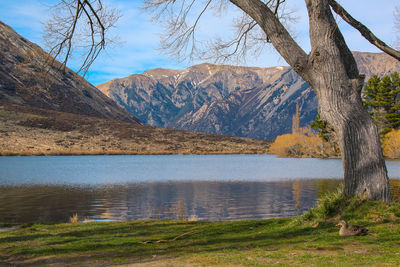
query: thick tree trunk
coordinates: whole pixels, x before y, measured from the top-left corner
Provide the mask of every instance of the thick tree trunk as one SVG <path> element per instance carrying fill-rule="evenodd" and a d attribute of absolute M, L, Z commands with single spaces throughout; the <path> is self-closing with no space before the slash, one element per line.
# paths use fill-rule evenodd
<path fill-rule="evenodd" d="M 319 108 L 321 117 L 333 127 L 338 137 L 342 154 L 344 172 L 345 190 L 346 195 L 351 196 L 355 195 L 372 200 L 390 201 L 391 197 L 386 167 L 383 156 L 377 128 L 369 114 L 362 105 L 361 92 L 365 76 L 359 74 L 357 66 L 353 56 L 345 43 L 344 39 L 339 30 L 333 17 L 327 0 L 306 0 L 310 19 L 310 34 L 312 49 L 309 59 L 310 78 L 309 82 L 316 92 L 319 100 Z"/>
<path fill-rule="evenodd" d="M 333 79 L 332 74 L 338 66 L 332 65 L 326 67 L 323 73 L 319 73 L 315 80 L 318 81 L 313 87 L 319 96 L 319 104 L 321 117 L 333 126 L 338 137 L 341 151 L 344 171 L 345 194 L 349 196 L 357 196 L 372 200 L 390 201 L 391 198 L 387 173 L 384 159 L 382 153 L 379 137 L 376 126 L 368 113 L 362 105 L 360 94 L 361 85 L 358 81 L 350 80 L 346 77 L 337 77 Z M 328 72 L 329 68 L 333 72 Z"/>
<path fill-rule="evenodd" d="M 356 195 L 367 199 L 387 201 L 391 201 L 387 172 L 376 127 L 368 113 L 364 108 L 361 101 L 361 91 L 365 76 L 360 75 L 354 58 L 347 46 L 332 14 L 329 4 L 329 0 L 305 0 L 309 16 L 310 38 L 312 50 L 308 56 L 293 39 L 265 3 L 259 0 L 229 0 L 254 19 L 270 39 L 274 47 L 295 71 L 312 86 L 318 97 L 321 118 L 325 120 L 334 128 L 339 140 L 342 156 L 344 170 L 345 192 L 348 196 Z"/>

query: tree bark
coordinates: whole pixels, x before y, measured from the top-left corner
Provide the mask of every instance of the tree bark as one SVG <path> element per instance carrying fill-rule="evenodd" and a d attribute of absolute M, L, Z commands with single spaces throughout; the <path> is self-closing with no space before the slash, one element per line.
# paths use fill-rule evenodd
<path fill-rule="evenodd" d="M 361 97 L 361 90 L 366 76 L 360 75 L 354 58 L 338 28 L 330 9 L 328 0 L 306 0 L 309 18 L 310 30 L 310 37 L 312 49 L 309 57 L 310 71 L 310 84 L 315 90 L 319 100 L 319 108 L 321 117 L 331 125 L 338 136 L 342 157 L 344 172 L 345 194 L 349 196 L 357 196 L 372 200 L 391 201 L 388 176 L 376 125 L 362 104 Z"/>
<path fill-rule="evenodd" d="M 365 77 L 359 74 L 356 62 L 341 33 L 332 14 L 328 0 L 305 0 L 309 16 L 310 32 L 310 38 L 312 49 L 309 56 L 299 47 L 273 13 L 261 0 L 229 0 L 251 16 L 266 33 L 275 48 L 295 71 L 312 86 L 318 98 L 321 118 L 327 121 L 334 129 L 338 137 L 341 150 L 344 171 L 345 191 L 346 196 L 357 196 L 372 200 L 390 201 L 391 197 L 386 167 L 376 126 L 368 113 L 362 105 L 361 96 L 361 91 Z"/>

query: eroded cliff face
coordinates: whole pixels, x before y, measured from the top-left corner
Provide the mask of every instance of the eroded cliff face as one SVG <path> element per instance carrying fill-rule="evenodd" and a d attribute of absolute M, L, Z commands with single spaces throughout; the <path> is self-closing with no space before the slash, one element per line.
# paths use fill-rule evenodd
<path fill-rule="evenodd" d="M 248 137 L 263 139 L 274 139 L 279 135 L 290 132 L 292 119 L 298 103 L 300 108 L 300 126 L 304 127 L 312 122 L 317 114 L 318 102 L 312 88 L 291 69 L 283 66 L 268 68 L 244 67 L 206 64 L 194 65 L 184 70 L 155 69 L 139 74 L 110 81 L 97 87 L 103 92 L 145 123 L 156 126 Z M 359 65 L 360 72 L 366 74 L 367 78 L 374 74 L 385 75 L 391 72 L 400 70 L 399 62 L 384 54 L 354 52 L 354 54 Z"/>
<path fill-rule="evenodd" d="M 60 72 L 61 64 L 55 61 L 51 66 L 52 58 L 38 46 L 30 42 L 16 33 L 13 29 L 0 21 L 0 101 L 7 103 L 11 103 L 23 105 L 27 105 L 51 110 L 98 117 L 118 120 L 139 122 L 133 115 L 128 113 L 96 88 L 68 68 Z"/>

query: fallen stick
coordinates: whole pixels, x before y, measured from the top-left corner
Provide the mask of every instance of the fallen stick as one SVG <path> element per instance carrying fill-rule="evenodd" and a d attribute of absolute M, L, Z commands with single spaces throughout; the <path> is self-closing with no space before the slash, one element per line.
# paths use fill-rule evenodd
<path fill-rule="evenodd" d="M 143 244 L 160 243 L 165 243 L 175 241 L 180 238 L 187 235 L 197 232 L 196 230 L 192 230 L 192 231 L 187 232 L 175 237 L 175 238 L 168 240 L 163 240 L 151 241 L 147 241 L 139 242 Z"/>

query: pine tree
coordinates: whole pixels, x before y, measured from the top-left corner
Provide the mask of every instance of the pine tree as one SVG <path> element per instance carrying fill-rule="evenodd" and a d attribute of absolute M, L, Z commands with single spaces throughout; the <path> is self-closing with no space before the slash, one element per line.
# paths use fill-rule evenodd
<path fill-rule="evenodd" d="M 321 119 L 319 114 L 316 115 L 315 121 L 310 124 L 311 128 L 317 132 L 320 138 L 329 143 L 333 148 L 334 152 L 338 155 L 340 154 L 338 142 L 335 136 L 335 133 L 332 127 L 329 126 L 327 122 Z"/>
<path fill-rule="evenodd" d="M 379 84 L 381 80 L 379 76 L 375 75 L 374 74 L 367 82 L 364 88 L 364 94 L 363 103 L 366 108 L 367 108 L 371 115 L 371 110 L 375 108 L 377 105 L 376 97 L 377 98 Z"/>
<path fill-rule="evenodd" d="M 399 74 L 396 72 L 388 76 L 386 76 L 381 79 L 376 75 L 375 75 L 369 79 L 364 89 L 364 106 L 367 108 L 377 125 L 380 135 L 383 136 L 392 130 L 400 127 L 400 79 Z"/>
<path fill-rule="evenodd" d="M 330 130 L 328 127 L 327 122 L 322 120 L 321 119 L 319 114 L 317 114 L 317 115 L 314 122 L 311 123 L 311 128 L 315 130 L 322 139 L 326 141 L 330 141 L 330 137 L 332 132 Z"/>
<path fill-rule="evenodd" d="M 391 128 L 396 129 L 400 128 L 400 78 L 399 74 L 396 72 L 391 75 L 392 84 L 391 99 L 391 106 L 387 115 L 387 119 L 389 122 Z"/>

